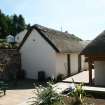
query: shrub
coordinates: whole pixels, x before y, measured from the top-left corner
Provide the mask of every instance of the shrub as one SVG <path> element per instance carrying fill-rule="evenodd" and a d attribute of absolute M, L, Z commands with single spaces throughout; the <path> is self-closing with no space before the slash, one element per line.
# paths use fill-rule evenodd
<path fill-rule="evenodd" d="M 52 84 L 48 83 L 48 86 L 47 87 L 39 86 L 40 87 L 35 87 L 35 89 L 34 93 L 36 97 L 33 97 L 34 100 L 30 102 L 32 102 L 32 104 L 30 105 L 64 105 L 63 99 L 62 96 L 57 93 L 53 90 Z"/>
<path fill-rule="evenodd" d="M 57 77 L 57 81 L 59 82 L 63 80 L 64 79 L 64 75 L 63 74 L 59 74 Z"/>
<path fill-rule="evenodd" d="M 84 84 L 75 85 L 75 89 L 72 89 L 74 90 L 68 93 L 70 94 L 64 95 L 59 94 L 54 91 L 54 85 L 53 87 L 51 83 L 49 83 L 48 82 L 47 87 L 44 87 L 40 85 L 41 86 L 35 86 L 35 88 L 34 92 L 35 96 L 30 99 L 34 99 L 30 101 L 32 103 L 29 105 L 93 105 L 95 104 L 87 103 L 86 100 L 86 94 L 82 87 L 83 85 Z"/>
<path fill-rule="evenodd" d="M 13 43 L 1 42 L 0 43 L 0 48 L 6 49 L 10 48 L 8 49 L 16 49 L 17 48 L 17 44 L 15 43 L 11 44 Z"/>
<path fill-rule="evenodd" d="M 84 99 L 86 95 L 86 94 L 82 87 L 84 85 L 82 84 L 78 84 L 80 85 L 75 85 L 75 87 L 74 91 L 70 92 L 69 95 L 69 96 L 73 97 L 74 101 L 75 104 L 73 105 L 79 104 L 80 105 L 83 103 L 84 103 Z"/>

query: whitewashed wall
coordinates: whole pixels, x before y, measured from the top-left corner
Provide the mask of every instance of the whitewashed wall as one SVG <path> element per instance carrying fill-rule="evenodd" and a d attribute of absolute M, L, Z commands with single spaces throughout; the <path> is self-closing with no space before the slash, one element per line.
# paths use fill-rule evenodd
<path fill-rule="evenodd" d="M 39 70 L 40 71 L 45 71 L 47 77 L 51 76 L 55 76 L 55 78 L 58 74 L 62 74 L 66 75 L 67 73 L 68 66 L 67 65 L 67 54 L 60 54 L 56 53 L 54 49 L 50 46 L 48 42 L 47 43 L 40 34 L 35 30 L 33 30 L 27 40 L 22 47 L 20 51 L 21 55 L 22 65 L 22 70 L 23 68 L 26 72 L 27 76 L 27 78 L 37 79 L 38 75 L 37 76 Z M 78 73 L 78 54 L 70 54 L 71 73 L 73 74 Z M 24 31 L 22 32 L 18 35 L 16 35 L 21 37 L 17 38 L 19 43 L 23 40 L 20 40 L 23 38 L 27 31 Z"/>
<path fill-rule="evenodd" d="M 26 28 L 25 30 L 24 30 L 16 35 L 15 37 L 15 41 L 18 43 L 20 43 L 23 39 L 25 35 L 27 32 Z"/>
<path fill-rule="evenodd" d="M 81 57 L 81 71 L 86 70 L 88 70 L 88 62 L 85 62 L 85 56 L 83 54 Z"/>
<path fill-rule="evenodd" d="M 78 72 L 78 54 L 70 54 L 70 58 L 71 62 L 70 60 L 71 68 L 71 74 L 79 73 Z"/>
<path fill-rule="evenodd" d="M 56 53 L 56 76 L 60 74 L 65 74 L 63 75 L 67 76 L 67 68 L 68 70 L 67 61 L 67 54 Z"/>
<path fill-rule="evenodd" d="M 102 86 L 100 85 L 105 86 L 105 61 L 96 61 L 94 62 L 95 74 L 95 85 L 99 85 Z"/>
<path fill-rule="evenodd" d="M 47 78 L 49 76 L 55 75 L 54 76 L 56 75 L 56 54 L 52 47 L 48 44 L 36 30 L 33 30 L 27 40 L 22 47 L 20 51 L 21 53 L 22 63 L 22 67 L 25 71 L 26 69 L 27 77 L 28 78 L 32 78 L 37 79 L 38 75 L 37 76 L 38 72 L 39 71 L 45 71 L 46 73 Z"/>

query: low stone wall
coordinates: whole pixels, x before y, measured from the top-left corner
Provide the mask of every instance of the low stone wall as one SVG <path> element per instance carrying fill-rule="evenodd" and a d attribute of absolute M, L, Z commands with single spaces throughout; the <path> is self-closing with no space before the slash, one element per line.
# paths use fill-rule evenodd
<path fill-rule="evenodd" d="M 0 49 L 0 79 L 4 79 L 7 80 L 11 78 L 12 80 L 12 78 L 16 78 L 16 74 L 18 71 L 19 69 L 20 71 L 21 63 L 21 58 L 19 52 L 15 49 Z"/>

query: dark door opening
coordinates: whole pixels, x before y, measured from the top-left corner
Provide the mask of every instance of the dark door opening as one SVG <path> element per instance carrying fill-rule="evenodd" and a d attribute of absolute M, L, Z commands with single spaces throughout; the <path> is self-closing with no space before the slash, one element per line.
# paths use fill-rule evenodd
<path fill-rule="evenodd" d="M 68 69 L 67 74 L 68 77 L 71 76 L 71 72 L 70 61 L 70 54 L 67 54 L 67 65 Z"/>

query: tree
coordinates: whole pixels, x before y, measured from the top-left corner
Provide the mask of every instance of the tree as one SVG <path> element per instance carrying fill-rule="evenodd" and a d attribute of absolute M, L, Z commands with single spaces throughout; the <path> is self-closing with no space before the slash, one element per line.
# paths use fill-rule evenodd
<path fill-rule="evenodd" d="M 13 30 L 13 34 L 14 36 L 18 33 L 26 28 L 25 20 L 24 19 L 22 15 L 17 16 L 16 13 L 14 16 L 13 14 L 12 20 Z"/>
<path fill-rule="evenodd" d="M 6 18 L 4 14 L 0 11 L 0 37 L 5 37 L 8 32 L 7 33 L 8 27 L 8 26 L 6 22 Z"/>
<path fill-rule="evenodd" d="M 4 15 L 6 14 L 2 13 L 1 9 L 0 12 L 0 38 L 4 38 L 8 35 L 11 34 L 15 36 L 15 35 L 26 28 L 29 28 L 30 26 L 29 24 L 28 26 L 25 22 L 25 20 L 23 16 L 21 15 L 17 16 L 15 13 L 13 16 Z"/>
<path fill-rule="evenodd" d="M 23 30 L 26 28 L 25 21 L 22 15 L 19 15 L 18 20 L 18 25 L 17 29 L 18 27 L 18 32 L 22 31 Z"/>
<path fill-rule="evenodd" d="M 31 25 L 29 23 L 27 26 L 27 29 L 30 29 Z"/>
<path fill-rule="evenodd" d="M 16 14 L 14 15 L 13 15 L 11 19 L 13 28 L 12 31 L 12 35 L 14 35 L 14 36 L 18 33 L 17 30 L 18 22 L 18 18 Z"/>

